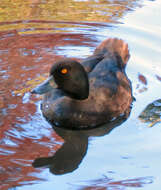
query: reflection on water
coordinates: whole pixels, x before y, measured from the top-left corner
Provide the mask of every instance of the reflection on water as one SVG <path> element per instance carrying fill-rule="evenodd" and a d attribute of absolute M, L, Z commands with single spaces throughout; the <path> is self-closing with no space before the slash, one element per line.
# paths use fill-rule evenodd
<path fill-rule="evenodd" d="M 67 1 L 49 0 L 31 0 L 27 1 L 17 0 L 13 1 L 7 0 L 1 0 L 0 9 L 0 189 L 5 190 L 10 188 L 15 189 L 59 189 L 65 190 L 69 189 L 136 189 L 137 187 L 149 189 L 160 189 L 160 154 L 160 122 L 156 122 L 153 128 L 147 128 L 147 123 L 151 122 L 159 121 L 160 117 L 160 97 L 161 92 L 160 45 L 160 10 L 161 4 L 159 0 L 154 2 L 146 1 L 145 2 L 133 0 L 128 1 L 116 0 L 105 1 L 103 0 L 96 1 L 72 0 Z M 127 73 L 133 84 L 133 93 L 136 99 L 131 115 L 121 126 L 114 129 L 108 128 L 104 132 L 108 134 L 108 129 L 113 131 L 104 137 L 103 133 L 97 134 L 82 133 L 72 136 L 69 131 L 65 134 L 59 129 L 53 130 L 49 124 L 44 120 L 39 109 L 41 97 L 31 97 L 28 91 L 46 78 L 49 69 L 55 60 L 63 56 L 81 59 L 91 54 L 98 43 L 111 36 L 117 36 L 127 41 L 130 48 L 131 58 L 127 67 Z M 52 175 L 46 168 L 38 168 L 38 166 L 48 166 L 53 173 L 71 172 L 63 175 Z M 59 155 L 64 154 L 64 149 L 66 154 L 70 158 L 69 162 L 59 161 L 65 157 Z M 63 167 L 64 171 L 62 171 L 61 162 L 69 164 L 67 168 Z M 78 151 L 73 141 L 80 143 Z M 70 156 L 76 156 L 74 165 Z M 37 168 L 32 167 L 32 163 L 36 158 L 35 165 Z M 69 155 L 66 152 L 71 151 L 73 148 L 73 154 Z M 43 157 L 43 162 L 38 159 Z M 57 162 L 56 167 L 52 164 Z M 138 118 L 141 112 L 141 117 Z M 153 178 L 146 177 L 153 176 Z"/>
<path fill-rule="evenodd" d="M 147 184 L 151 184 L 153 180 L 152 177 L 143 177 L 132 179 L 125 180 L 119 181 L 115 181 L 109 178 L 105 177 L 96 180 L 88 181 L 86 185 L 82 184 L 84 185 L 78 184 L 77 186 L 79 187 L 76 189 L 81 190 L 99 190 L 110 189 L 119 190 L 123 190 L 127 188 L 140 188 Z"/>
<path fill-rule="evenodd" d="M 156 123 L 161 122 L 161 99 L 160 99 L 158 100 L 157 100 L 148 105 L 142 113 L 140 114 L 139 118 L 141 121 L 151 124 L 148 126 L 154 126 Z"/>
<path fill-rule="evenodd" d="M 64 140 L 64 144 L 63 145 L 54 155 L 50 157 L 38 158 L 33 162 L 33 166 L 37 168 L 38 167 L 47 166 L 50 168 L 50 172 L 57 175 L 64 174 L 71 172 L 77 169 L 83 158 L 86 154 L 88 147 L 88 139 L 92 136 L 102 136 L 111 132 L 111 130 L 120 125 L 126 120 L 129 115 L 125 115 L 118 118 L 108 124 L 101 126 L 97 128 L 88 130 L 89 129 L 83 130 L 68 130 L 61 128 L 60 128 L 53 126 L 54 129 L 57 134 Z M 130 111 L 127 112 L 130 113 Z"/>
<path fill-rule="evenodd" d="M 52 20 L 57 21 L 86 21 L 115 22 L 119 18 L 123 16 L 127 11 L 132 10 L 140 5 L 139 1 L 129 0 L 122 1 L 116 0 L 111 0 L 113 1 L 108 0 L 104 1 L 104 0 L 93 1 L 75 0 L 49 0 L 45 1 L 39 0 L 28 0 L 30 1 L 15 0 L 14 2 L 10 2 L 10 0 L 1 0 L 1 13 L 0 22 L 7 22 L 20 20 L 24 20 L 24 24 L 26 24 L 26 20 L 42 20 L 47 21 Z M 36 25 L 44 28 L 51 28 L 51 25 Z M 28 27 L 31 28 L 32 24 L 28 23 Z"/>

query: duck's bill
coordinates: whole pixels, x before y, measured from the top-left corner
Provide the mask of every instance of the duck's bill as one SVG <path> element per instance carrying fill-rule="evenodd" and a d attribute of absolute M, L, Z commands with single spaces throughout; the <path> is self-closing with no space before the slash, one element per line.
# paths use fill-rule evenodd
<path fill-rule="evenodd" d="M 32 90 L 31 93 L 36 94 L 43 94 L 48 92 L 54 88 L 57 88 L 57 86 L 55 82 L 54 81 L 53 77 L 51 76 L 41 84 Z"/>

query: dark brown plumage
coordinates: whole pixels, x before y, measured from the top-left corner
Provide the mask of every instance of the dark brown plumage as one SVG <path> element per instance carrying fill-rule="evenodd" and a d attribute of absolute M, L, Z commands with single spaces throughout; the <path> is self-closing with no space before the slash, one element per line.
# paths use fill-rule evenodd
<path fill-rule="evenodd" d="M 126 75 L 125 70 L 126 65 L 129 58 L 129 54 L 128 45 L 120 39 L 115 38 L 111 38 L 102 42 L 96 49 L 93 55 L 87 58 L 80 63 L 76 61 L 67 58 L 59 61 L 51 67 L 50 78 L 47 82 L 49 84 L 41 106 L 43 114 L 48 121 L 57 126 L 79 129 L 77 128 L 95 127 L 105 123 L 116 117 L 124 114 L 125 116 L 129 114 L 129 108 L 131 105 L 133 100 L 131 88 L 131 83 Z M 32 92 L 37 93 L 41 93 L 42 86 L 39 86 Z M 62 75 L 61 71 L 63 68 L 67 69 L 67 73 Z M 56 88 L 50 87 L 54 84 L 50 81 L 53 80 L 57 86 Z M 45 82 L 45 87 L 47 86 Z"/>

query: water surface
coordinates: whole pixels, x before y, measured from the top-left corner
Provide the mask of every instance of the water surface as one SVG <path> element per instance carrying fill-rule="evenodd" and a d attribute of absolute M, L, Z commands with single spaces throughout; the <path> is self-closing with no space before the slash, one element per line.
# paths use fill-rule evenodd
<path fill-rule="evenodd" d="M 72 189 L 76 190 L 99 189 L 125 190 L 132 189 L 160 190 L 161 166 L 161 130 L 160 126 L 161 116 L 161 68 L 160 64 L 161 56 L 161 26 L 160 21 L 161 15 L 160 11 L 161 1 L 123 1 L 119 0 L 105 1 L 73 1 L 33 0 L 27 1 L 17 0 L 13 1 L 3 0 L 0 6 L 0 189 L 4 190 L 9 189 L 25 190 L 30 189 Z M 95 47 L 102 41 L 109 37 L 118 37 L 124 39 L 129 45 L 131 57 L 126 70 L 133 87 L 133 94 L 136 99 L 133 105 L 130 117 L 126 121 L 121 119 L 99 129 L 83 132 L 75 132 L 53 128 L 45 121 L 41 114 L 40 108 L 41 96 L 31 96 L 29 92 L 35 85 L 43 81 L 47 76 L 48 71 L 53 62 L 63 56 L 81 59 L 92 54 Z M 32 167 L 33 161 L 36 168 Z"/>

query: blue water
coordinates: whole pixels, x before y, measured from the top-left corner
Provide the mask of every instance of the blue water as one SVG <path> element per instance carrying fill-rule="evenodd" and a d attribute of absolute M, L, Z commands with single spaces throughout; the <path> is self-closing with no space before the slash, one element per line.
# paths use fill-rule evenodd
<path fill-rule="evenodd" d="M 46 189 L 77 190 L 90 189 L 127 190 L 135 189 L 156 190 L 160 190 L 161 184 L 161 123 L 159 119 L 161 119 L 161 107 L 158 102 L 155 104 L 158 109 L 158 119 L 154 120 L 154 126 L 150 127 L 152 122 L 139 119 L 139 117 L 148 105 L 161 98 L 161 82 L 158 77 L 161 77 L 161 46 L 161 24 L 160 20 L 161 16 L 161 0 L 147 1 L 142 2 L 143 6 L 139 7 L 132 11 L 127 13 L 117 24 L 94 26 L 87 27 L 84 25 L 71 28 L 67 28 L 71 34 L 86 34 L 92 42 L 88 41 L 81 45 L 75 45 L 70 42 L 70 37 L 62 40 L 67 41 L 67 46 L 60 46 L 54 49 L 48 49 L 49 52 L 56 52 L 57 55 L 63 55 L 68 57 L 83 58 L 91 54 L 94 50 L 95 46 L 108 37 L 117 37 L 125 40 L 129 45 L 130 52 L 131 56 L 126 69 L 127 74 L 132 82 L 133 90 L 133 94 L 136 99 L 133 105 L 130 117 L 122 124 L 111 131 L 110 133 L 98 136 L 94 133 L 93 135 L 89 135 L 88 142 L 88 148 L 78 168 L 72 172 L 62 175 L 55 175 L 51 173 L 47 167 L 43 168 L 38 172 L 30 173 L 30 176 L 35 176 L 44 180 L 36 181 L 30 185 L 28 181 L 22 183 L 22 186 L 15 187 L 16 190 L 42 190 Z M 44 141 L 44 146 L 50 147 L 51 152 L 48 154 L 51 156 L 55 153 L 54 146 L 63 144 L 63 142 L 56 139 L 50 125 L 43 119 L 40 109 L 40 101 L 34 102 L 38 109 L 33 116 L 32 114 L 29 122 L 25 122 L 21 127 L 23 132 L 12 131 L 16 137 L 22 139 L 26 137 L 33 140 L 33 142 L 38 142 L 42 138 L 49 138 L 47 145 Z M 22 100 L 24 100 L 24 104 L 31 100 L 26 94 Z M 156 110 L 153 108 L 151 112 L 155 114 Z M 80 143 L 73 139 L 73 143 Z M 40 158 L 43 153 L 40 150 Z M 12 141 L 7 143 L 11 145 Z M 76 37 L 75 41 L 79 40 Z M 32 143 L 31 150 L 32 152 Z"/>

